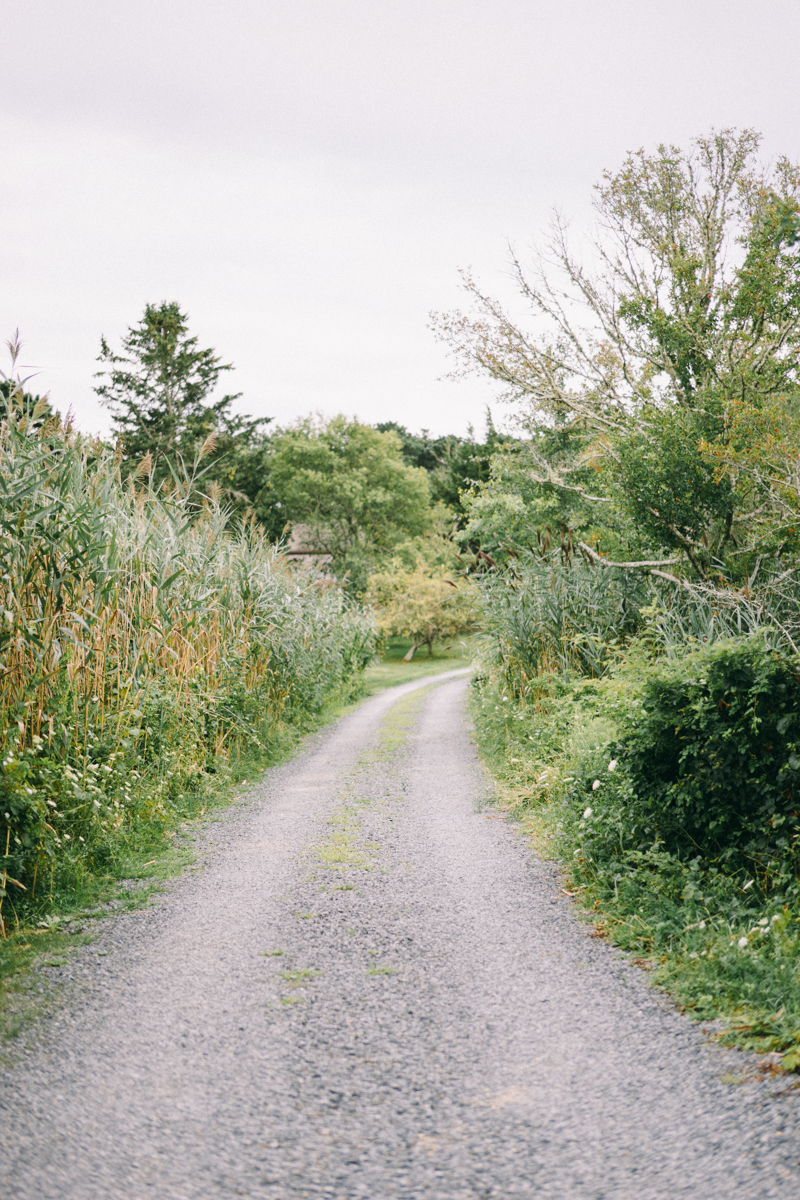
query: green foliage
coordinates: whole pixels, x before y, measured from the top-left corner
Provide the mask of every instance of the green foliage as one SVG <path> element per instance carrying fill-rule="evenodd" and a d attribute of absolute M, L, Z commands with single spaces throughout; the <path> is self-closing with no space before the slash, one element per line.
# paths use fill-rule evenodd
<path fill-rule="evenodd" d="M 413 566 L 407 567 L 396 557 L 382 570 L 374 572 L 369 579 L 368 596 L 376 609 L 378 625 L 385 636 L 405 636 L 412 642 L 406 657 L 409 662 L 420 645 L 427 645 L 429 656 L 433 655 L 434 641 L 455 638 L 474 629 L 477 618 L 477 597 L 474 585 L 466 578 L 449 573 L 443 568 L 430 565 L 421 555 Z"/>
<path fill-rule="evenodd" d="M 721 603 L 719 598 L 705 597 L 701 594 L 665 592 L 652 589 L 650 603 L 640 606 L 639 617 L 643 626 L 641 637 L 654 653 L 664 653 L 669 657 L 681 657 L 691 649 L 728 639 L 744 637 L 757 632 L 765 639 L 776 645 L 785 643 L 785 637 L 775 622 L 774 615 L 762 605 L 753 605 L 742 593 L 733 593 L 728 604 Z"/>
<path fill-rule="evenodd" d="M 445 505 L 455 516 L 458 528 L 464 524 L 464 496 L 473 486 L 489 481 L 491 458 L 501 446 L 506 446 L 514 440 L 507 435 L 498 434 L 487 409 L 486 433 L 484 442 L 477 442 L 471 426 L 467 437 L 463 438 L 451 434 L 432 439 L 425 429 L 418 435 L 412 434 L 403 426 L 395 422 L 380 423 L 375 427 L 382 432 L 395 432 L 400 439 L 403 458 L 409 465 L 422 468 L 428 472 L 432 503 Z"/>
<path fill-rule="evenodd" d="M 374 649 L 372 618 L 309 572 L 291 569 L 253 524 L 230 531 L 228 512 L 212 500 L 199 509 L 191 477 L 165 497 L 161 489 L 121 482 L 118 463 L 105 447 L 79 438 L 52 418 L 34 423 L 13 387 L 0 435 L 0 863 L 4 917 L 42 909 L 53 889 L 67 888 L 119 858 L 129 844 L 158 835 L 194 804 L 209 779 L 230 771 L 230 763 L 248 747 L 267 755 L 287 726 L 302 727 L 331 699 L 350 695 Z"/>
<path fill-rule="evenodd" d="M 736 642 L 722 642 L 652 668 L 641 680 L 640 698 L 633 701 L 623 720 L 621 736 L 607 749 L 618 769 L 611 776 L 599 765 L 588 764 L 601 782 L 592 799 L 593 814 L 586 833 L 587 853 L 607 857 L 611 846 L 642 851 L 657 844 L 681 862 L 697 856 L 731 871 L 746 870 L 760 879 L 763 889 L 797 887 L 800 859 L 800 663 L 755 637 Z"/>
<path fill-rule="evenodd" d="M 21 424 L 24 431 L 31 433 L 39 431 L 46 424 L 55 429 L 61 425 L 61 418 L 52 408 L 48 396 L 34 395 L 24 390 L 24 385 L 0 373 L 0 404 L 4 413 L 10 402 L 15 410 L 17 424 Z M 15 341 L 9 344 L 15 357 L 21 348 L 21 343 Z"/>
<path fill-rule="evenodd" d="M 401 541 L 424 532 L 430 524 L 430 494 L 426 470 L 405 464 L 397 433 L 381 431 L 339 415 L 326 423 L 308 418 L 272 436 L 269 464 L 272 502 L 294 528 L 296 548 L 328 559 L 339 578 L 348 575 L 352 591 L 363 592 L 369 567 Z"/>
<path fill-rule="evenodd" d="M 209 494 L 215 493 L 230 512 L 234 523 L 254 519 L 271 542 L 280 542 L 286 531 L 286 517 L 274 497 L 270 487 L 269 470 L 270 440 L 266 433 L 245 423 L 237 432 L 221 431 L 208 454 L 203 458 L 201 487 Z"/>
<path fill-rule="evenodd" d="M 556 672 L 601 676 L 626 640 L 634 634 L 640 624 L 639 609 L 647 591 L 641 580 L 627 572 L 606 570 L 586 565 L 582 560 L 555 561 L 548 555 L 526 552 L 514 556 L 503 572 L 492 570 L 480 579 L 485 635 L 495 661 L 500 662 L 504 680 L 517 696 L 524 696 L 542 673 Z"/>
<path fill-rule="evenodd" d="M 689 1012 L 702 1020 L 721 1018 L 723 1041 L 763 1052 L 777 1052 L 786 1071 L 800 1068 L 800 921 L 796 894 L 778 869 L 770 881 L 741 869 L 741 858 L 705 858 L 697 851 L 678 857 L 642 833 L 641 809 L 616 746 L 621 736 L 636 736 L 644 753 L 647 713 L 642 714 L 642 672 L 630 664 L 598 681 L 565 682 L 563 676 L 539 677 L 537 690 L 516 704 L 495 672 L 487 671 L 476 679 L 473 709 L 480 748 L 497 779 L 501 805 L 514 811 L 541 854 L 562 859 L 581 910 L 601 934 L 632 953 L 651 970 L 655 982 L 668 988 Z M 736 812 L 741 792 L 729 796 L 731 811 Z"/>
<path fill-rule="evenodd" d="M 784 570 L 795 565 L 800 538 L 800 496 L 796 466 L 799 449 L 800 254 L 794 234 L 800 198 L 800 170 L 783 158 L 767 169 L 757 162 L 758 138 L 753 132 L 725 130 L 695 139 L 687 152 L 671 146 L 629 155 L 619 171 L 607 173 L 595 191 L 599 236 L 594 249 L 598 270 L 592 274 L 569 244 L 566 227 L 556 221 L 548 244 L 528 271 L 514 258 L 512 269 L 536 316 L 537 334 L 523 330 L 467 276 L 466 287 L 478 312 L 472 317 L 457 313 L 439 319 L 439 329 L 467 370 L 481 370 L 504 384 L 531 439 L 521 457 L 523 472 L 506 462 L 470 500 L 468 529 L 492 554 L 491 543 L 531 544 L 536 532 L 583 540 L 612 557 L 651 561 L 670 553 L 674 587 L 687 577 L 708 587 L 748 586 L 768 598 L 771 575 L 758 573 L 766 557 L 781 557 Z"/>
<path fill-rule="evenodd" d="M 718 424 L 704 414 L 680 409 L 672 411 L 655 411 L 650 415 L 646 429 L 634 429 L 616 442 L 618 481 L 630 511 L 640 527 L 647 531 L 653 544 L 682 550 L 687 540 L 694 546 L 701 544 L 705 529 L 717 529 L 716 541 L 703 549 L 702 558 L 707 565 L 722 552 L 728 514 L 734 510 L 737 500 L 730 476 L 716 477 L 714 466 L 702 452 L 702 445 L 719 435 Z"/>
<path fill-rule="evenodd" d="M 578 539 L 596 540 L 596 518 L 590 505 L 578 492 L 559 486 L 557 472 L 583 448 L 584 438 L 562 422 L 556 421 L 552 428 L 537 429 L 529 440 L 508 441 L 494 450 L 489 463 L 488 477 L 475 483 L 462 497 L 465 520 L 458 538 L 463 544 L 480 548 L 499 561 L 504 561 L 510 552 L 561 547 L 567 554 Z M 573 482 L 590 493 L 596 484 L 594 467 L 587 464 Z M 555 479 L 548 478 L 555 471 Z"/>
<path fill-rule="evenodd" d="M 179 464 L 196 464 L 202 456 L 210 456 L 209 479 L 219 481 L 221 474 L 233 495 L 249 483 L 250 501 L 258 493 L 239 460 L 243 450 L 258 441 L 264 420 L 237 416 L 230 411 L 238 395 L 228 394 L 213 402 L 209 399 L 222 373 L 232 370 L 231 364 L 224 364 L 212 349 L 199 349 L 198 339 L 188 334 L 188 319 L 175 302 L 147 306 L 139 324 L 129 329 L 122 342 L 123 354 L 114 353 L 103 337 L 98 361 L 105 365 L 97 377 L 105 380 L 94 389 L 111 411 L 115 433 L 122 441 L 122 461 L 133 470 L 146 456 L 153 478 L 160 480 L 174 473 Z"/>

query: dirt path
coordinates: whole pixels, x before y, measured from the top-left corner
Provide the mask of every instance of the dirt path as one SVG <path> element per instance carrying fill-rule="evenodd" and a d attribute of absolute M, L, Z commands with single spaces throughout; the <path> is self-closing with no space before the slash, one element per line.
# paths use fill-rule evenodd
<path fill-rule="evenodd" d="M 18 1200 L 214 1200 L 228 1197 L 504 1200 L 520 1197 L 729 1200 L 800 1196 L 800 1095 L 780 1081 L 725 1082 L 726 1072 L 741 1077 L 745 1059 L 715 1046 L 646 986 L 644 978 L 574 919 L 551 867 L 532 860 L 515 829 L 479 811 L 489 789 L 464 725 L 464 672 L 452 672 L 435 686 L 428 679 L 378 696 L 317 738 L 301 757 L 269 773 L 243 804 L 209 829 L 204 869 L 179 880 L 155 907 L 107 922 L 98 941 L 68 969 L 76 1002 L 49 1023 L 2 1081 L 0 1167 L 3 1194 Z"/>

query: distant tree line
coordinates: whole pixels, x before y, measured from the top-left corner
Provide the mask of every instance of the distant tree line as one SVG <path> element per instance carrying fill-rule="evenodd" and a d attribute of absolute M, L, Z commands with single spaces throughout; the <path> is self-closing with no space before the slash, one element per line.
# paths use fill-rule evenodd
<path fill-rule="evenodd" d="M 167 491 L 189 480 L 199 504 L 207 497 L 219 498 L 234 520 L 252 519 L 275 541 L 292 538 L 292 546 L 323 559 L 328 569 L 358 593 L 364 593 L 369 575 L 409 539 L 423 539 L 444 523 L 452 533 L 466 524 L 465 498 L 472 489 L 489 481 L 492 454 L 512 439 L 497 433 L 489 415 L 482 441 L 470 429 L 467 436 L 416 434 L 393 420 L 373 427 L 340 415 L 328 421 L 305 418 L 283 429 L 272 427 L 272 418 L 256 418 L 233 411 L 239 392 L 215 397 L 220 380 L 233 367 L 189 333 L 188 317 L 176 302 L 147 305 L 140 321 L 126 332 L 118 352 L 102 336 L 96 392 L 110 412 L 123 477 L 145 477 Z"/>

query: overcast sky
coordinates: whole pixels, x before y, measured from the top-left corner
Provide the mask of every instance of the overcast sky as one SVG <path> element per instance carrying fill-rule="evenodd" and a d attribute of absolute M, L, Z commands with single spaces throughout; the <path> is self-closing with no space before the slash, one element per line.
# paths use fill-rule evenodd
<path fill-rule="evenodd" d="M 493 387 L 480 379 L 447 383 L 448 357 L 427 328 L 429 311 L 459 306 L 458 266 L 472 266 L 488 292 L 507 292 L 506 245 L 535 242 L 556 205 L 579 226 L 587 224 L 592 185 L 630 150 L 687 140 L 714 127 L 754 127 L 764 134 L 764 155 L 800 158 L 800 4 L 777 0 L 350 0 L 3 0 L 2 142 L 0 335 L 21 328 L 25 361 L 41 369 L 33 390 L 49 390 L 56 408 L 71 408 L 84 431 L 106 432 L 110 425 L 92 390 L 101 333 L 115 345 L 148 303 L 175 299 L 189 315 L 191 330 L 237 368 L 224 384 L 243 393 L 240 410 L 286 422 L 312 411 L 355 414 L 367 422 L 396 419 L 414 429 L 463 433 L 470 421 L 481 429 Z"/>

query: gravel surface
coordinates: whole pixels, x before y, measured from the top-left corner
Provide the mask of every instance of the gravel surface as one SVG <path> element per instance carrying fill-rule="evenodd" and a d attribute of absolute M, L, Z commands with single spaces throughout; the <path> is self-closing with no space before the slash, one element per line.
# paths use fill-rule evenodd
<path fill-rule="evenodd" d="M 229 1197 L 464 1200 L 551 1197 L 563 1200 L 788 1197 L 800 1196 L 800 1095 L 787 1080 L 758 1074 L 748 1057 L 718 1047 L 647 985 L 646 978 L 574 917 L 552 865 L 535 860 L 514 827 L 481 811 L 491 792 L 464 722 L 464 671 L 383 692 L 315 738 L 295 760 L 274 770 L 200 840 L 204 868 L 181 877 L 153 907 L 102 922 L 98 939 L 60 969 L 71 1001 L 21 1045 L 1 1087 L 0 1183 L 12 1200 L 161 1200 Z"/>

